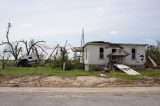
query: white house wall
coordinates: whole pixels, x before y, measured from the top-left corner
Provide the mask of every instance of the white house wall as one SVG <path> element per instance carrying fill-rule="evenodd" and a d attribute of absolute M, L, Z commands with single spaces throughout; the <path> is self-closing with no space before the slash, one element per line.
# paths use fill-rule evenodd
<path fill-rule="evenodd" d="M 95 45 L 87 45 L 84 50 L 85 50 L 85 57 L 84 55 L 85 59 L 85 64 L 97 64 L 102 65 L 106 64 L 106 63 L 108 59 L 107 55 L 107 53 L 108 55 L 110 50 L 106 50 L 105 48 L 106 46 L 101 45 L 103 46 Z M 99 59 L 99 51 L 100 47 L 104 48 L 104 59 Z M 86 57 L 86 47 L 87 49 L 87 60 Z"/>
<path fill-rule="evenodd" d="M 87 64 L 96 64 L 103 65 L 107 63 L 108 61 L 108 57 L 106 56 L 112 53 L 112 48 L 105 48 L 106 47 L 108 46 L 106 45 L 87 45 L 84 49 L 84 63 Z M 145 55 L 145 46 L 134 46 L 124 45 L 123 48 L 124 46 L 124 50 L 128 52 L 130 54 L 126 57 L 125 57 L 123 62 L 125 63 L 123 64 L 136 65 L 142 65 L 146 62 Z M 99 59 L 99 51 L 100 47 L 104 48 L 104 53 L 104 59 Z M 132 48 L 135 48 L 136 50 L 136 59 L 134 60 L 132 60 L 131 53 Z M 141 59 L 140 55 L 144 55 L 144 59 L 142 62 Z M 86 52 L 87 54 L 87 60 L 86 57 Z M 86 51 L 87 48 L 87 53 Z M 116 49 L 118 49 L 117 47 Z"/>
<path fill-rule="evenodd" d="M 125 64 L 134 65 L 143 65 L 146 61 L 146 60 L 145 56 L 146 58 L 145 53 L 145 46 L 123 46 L 125 51 L 126 51 L 130 54 L 124 58 L 124 62 Z M 132 55 L 131 50 L 133 49 L 131 48 L 136 49 L 136 59 L 133 60 L 132 57 L 131 53 Z M 140 55 L 143 55 L 144 57 L 142 62 L 141 59 Z"/>

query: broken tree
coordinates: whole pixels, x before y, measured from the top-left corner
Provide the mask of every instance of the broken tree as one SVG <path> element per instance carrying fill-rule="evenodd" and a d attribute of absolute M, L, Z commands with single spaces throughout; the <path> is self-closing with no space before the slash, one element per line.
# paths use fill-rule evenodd
<path fill-rule="evenodd" d="M 11 54 L 14 58 L 15 61 L 19 60 L 18 59 L 18 57 L 22 49 L 23 48 L 19 46 L 19 42 L 18 41 L 12 42 L 11 42 L 9 38 L 9 34 L 11 26 L 11 25 L 9 22 L 8 24 L 6 36 L 6 41 L 2 41 L 2 44 L 5 45 L 6 45 L 6 49 L 5 52 L 7 52 Z"/>

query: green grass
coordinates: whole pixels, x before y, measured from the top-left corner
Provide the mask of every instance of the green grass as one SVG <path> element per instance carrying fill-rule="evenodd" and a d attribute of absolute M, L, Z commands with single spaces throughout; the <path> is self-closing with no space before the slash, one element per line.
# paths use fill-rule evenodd
<path fill-rule="evenodd" d="M 111 71 L 108 75 L 111 77 L 121 78 L 127 80 L 139 80 L 144 78 L 145 77 L 160 77 L 160 70 L 140 70 L 136 71 L 138 72 L 142 75 L 129 75 L 125 73 L 118 71 Z"/>
<path fill-rule="evenodd" d="M 4 69 L 0 68 L 0 75 L 6 75 L 10 76 L 14 75 L 17 76 L 34 75 L 51 75 L 68 76 L 97 76 L 101 73 L 96 71 L 91 71 L 75 70 L 65 70 L 55 69 L 48 67 L 7 67 Z M 110 71 L 110 73 L 106 73 L 106 74 L 108 77 L 112 77 L 121 78 L 127 80 L 139 80 L 144 78 L 145 77 L 156 77 L 160 78 L 160 70 L 141 70 L 137 71 L 142 75 L 132 76 L 134 75 L 128 75 L 125 73 L 118 71 Z"/>
<path fill-rule="evenodd" d="M 139 71 L 142 76 L 146 76 L 153 77 L 151 76 L 156 77 L 160 77 L 160 70 L 157 70 L 151 69 L 149 70 L 141 70 Z"/>
<path fill-rule="evenodd" d="M 129 75 L 125 73 L 118 71 L 111 71 L 109 74 L 110 77 L 123 78 L 121 79 L 132 80 L 136 80 L 140 79 L 140 76 L 136 75 Z"/>
<path fill-rule="evenodd" d="M 4 69 L 0 68 L 0 75 L 14 75 L 18 76 L 27 75 L 58 75 L 73 76 L 94 76 L 98 75 L 98 72 L 94 71 L 90 71 L 76 70 L 65 70 L 65 71 L 63 70 L 55 69 L 48 67 L 8 67 Z"/>

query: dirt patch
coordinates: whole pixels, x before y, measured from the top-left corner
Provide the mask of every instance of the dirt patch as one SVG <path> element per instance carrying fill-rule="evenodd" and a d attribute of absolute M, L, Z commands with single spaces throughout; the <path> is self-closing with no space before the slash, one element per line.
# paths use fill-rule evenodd
<path fill-rule="evenodd" d="M 12 76 L 0 76 L 0 86 L 3 87 L 145 87 L 156 86 L 160 86 L 160 78 L 158 78 L 148 77 L 143 79 L 137 80 L 126 80 L 118 78 L 106 78 L 94 76 L 18 76 L 20 77 Z"/>

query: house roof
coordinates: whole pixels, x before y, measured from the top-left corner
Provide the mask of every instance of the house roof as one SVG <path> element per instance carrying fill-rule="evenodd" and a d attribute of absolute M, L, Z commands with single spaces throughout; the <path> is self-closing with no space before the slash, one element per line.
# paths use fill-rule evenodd
<path fill-rule="evenodd" d="M 106 48 L 111 47 L 117 47 L 122 49 L 124 47 L 121 47 L 125 45 L 128 46 L 147 46 L 147 44 L 143 44 L 129 43 L 115 43 L 100 41 L 90 41 L 92 42 L 88 42 L 82 47 L 73 47 L 73 52 L 83 52 L 83 48 L 87 46 L 88 45 L 99 45 L 106 46 Z M 107 45 L 108 45 L 108 46 L 107 47 Z"/>
<path fill-rule="evenodd" d="M 149 44 L 144 44 L 132 43 L 111 43 L 114 44 L 124 45 L 133 46 L 147 46 Z"/>
<path fill-rule="evenodd" d="M 73 47 L 73 52 L 82 52 L 83 50 L 83 48 L 81 47 Z"/>
<path fill-rule="evenodd" d="M 130 46 L 147 46 L 147 44 L 143 44 L 131 43 L 114 43 L 101 41 L 90 41 L 92 42 L 87 42 L 84 46 L 84 47 L 88 45 L 104 45 L 117 46 L 119 47 L 123 45 Z"/>

